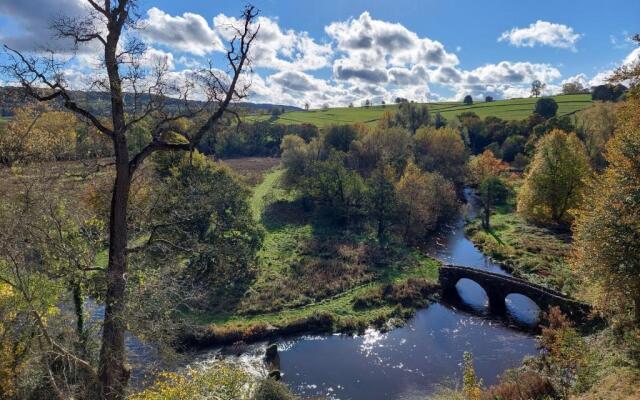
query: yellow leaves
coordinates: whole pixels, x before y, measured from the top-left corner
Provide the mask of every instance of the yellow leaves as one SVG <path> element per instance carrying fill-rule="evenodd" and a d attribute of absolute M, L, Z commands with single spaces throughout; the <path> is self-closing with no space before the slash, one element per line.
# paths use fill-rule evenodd
<path fill-rule="evenodd" d="M 492 151 L 487 149 L 482 154 L 472 157 L 468 163 L 470 180 L 472 184 L 478 185 L 486 178 L 492 176 L 498 176 L 507 169 L 507 165 L 503 162 L 495 157 Z"/>
<path fill-rule="evenodd" d="M 463 392 L 465 396 L 466 400 L 480 400 L 482 395 L 481 383 L 478 379 L 473 365 L 473 358 L 471 353 L 465 351 L 464 356 L 463 373 Z"/>
<path fill-rule="evenodd" d="M 202 369 L 189 369 L 185 374 L 171 373 L 162 373 L 157 381 L 147 389 L 130 397 L 129 400 L 172 400 L 195 399 L 238 400 L 244 400 L 248 399 L 255 380 L 247 373 L 236 367 L 223 363 L 218 363 Z"/>
<path fill-rule="evenodd" d="M 591 172 L 584 145 L 574 133 L 568 134 L 555 128 L 541 139 L 536 146 L 536 151 L 518 198 L 518 211 L 524 214 L 527 218 L 543 222 L 563 223 L 571 220 L 571 212 L 581 205 L 584 190 Z"/>
<path fill-rule="evenodd" d="M 77 119 L 72 113 L 57 111 L 44 111 L 27 106 L 16 110 L 15 115 L 0 137 L 0 152 L 8 154 L 14 161 L 33 160 L 67 159 L 74 155 L 76 140 L 76 130 L 78 123 Z"/>

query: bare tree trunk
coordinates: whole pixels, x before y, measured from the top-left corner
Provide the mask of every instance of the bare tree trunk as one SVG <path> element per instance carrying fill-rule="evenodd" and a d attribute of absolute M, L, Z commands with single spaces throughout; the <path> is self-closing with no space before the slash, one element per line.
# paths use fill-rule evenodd
<path fill-rule="evenodd" d="M 121 30 L 111 27 L 105 48 L 105 63 L 109 79 L 111 98 L 111 106 L 116 175 L 112 195 L 109 226 L 109 257 L 106 278 L 105 317 L 104 315 L 102 344 L 100 354 L 99 369 L 102 397 L 108 400 L 124 400 L 130 373 L 126 363 L 126 355 L 124 343 L 124 337 L 126 329 L 126 284 L 128 231 L 127 221 L 128 203 L 131 180 L 131 174 L 126 136 L 126 128 L 122 84 L 116 52 Z"/>
<path fill-rule="evenodd" d="M 72 291 L 74 306 L 76 317 L 76 329 L 78 337 L 80 342 L 82 357 L 86 357 L 87 350 L 86 347 L 86 337 L 84 325 L 84 313 L 83 300 L 82 289 L 78 283 L 74 283 L 73 286 Z"/>
<path fill-rule="evenodd" d="M 104 319 L 102 345 L 100 353 L 99 373 L 103 398 L 117 400 L 124 399 L 129 376 L 129 371 L 126 365 L 126 356 L 124 342 L 126 327 L 125 305 L 126 303 L 125 292 L 127 265 L 126 247 L 128 234 L 127 229 L 127 209 L 130 185 L 130 179 L 126 141 L 123 136 L 115 136 L 114 142 L 116 149 L 116 175 L 111 202 L 109 259 L 106 280 L 105 314 Z"/>

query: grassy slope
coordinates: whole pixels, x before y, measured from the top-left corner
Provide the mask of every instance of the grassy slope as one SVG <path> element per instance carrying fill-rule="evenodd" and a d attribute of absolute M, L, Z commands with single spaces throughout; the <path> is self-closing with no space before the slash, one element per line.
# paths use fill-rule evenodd
<path fill-rule="evenodd" d="M 215 324 L 217 328 L 234 327 L 246 327 L 257 324 L 266 323 L 276 326 L 282 326 L 292 321 L 308 317 L 317 312 L 329 312 L 338 320 L 345 319 L 357 320 L 369 323 L 380 318 L 388 318 L 395 306 L 387 305 L 357 311 L 352 307 L 354 300 L 370 292 L 377 287 L 386 283 L 398 283 L 412 277 L 423 278 L 431 282 L 436 282 L 438 265 L 436 261 L 421 254 L 416 251 L 400 247 L 395 249 L 399 256 L 389 265 L 382 268 L 369 266 L 370 277 L 362 281 L 355 281 L 351 287 L 321 299 L 311 299 L 302 295 L 296 298 L 289 298 L 283 293 L 275 293 L 277 301 L 282 300 L 281 311 L 251 314 L 198 315 L 195 319 L 202 324 Z M 302 262 L 306 259 L 300 250 L 316 236 L 324 234 L 309 222 L 297 224 L 277 223 L 270 221 L 266 225 L 266 234 L 263 246 L 259 253 L 258 275 L 250 290 L 246 303 L 251 303 L 252 294 L 277 290 L 279 283 L 287 282 L 286 277 L 292 275 L 291 264 Z M 271 203 L 290 199 L 289 194 L 276 186 L 283 170 L 275 170 L 265 175 L 264 180 L 255 187 L 251 207 L 256 218 L 263 219 L 266 206 Z M 337 232 L 323 232 L 329 236 Z"/>
<path fill-rule="evenodd" d="M 334 124 L 350 124 L 358 122 L 369 123 L 375 123 L 386 110 L 392 111 L 396 109 L 397 105 L 387 105 L 386 107 L 378 106 L 366 108 L 362 107 L 346 108 L 334 108 L 326 110 L 319 110 L 286 112 L 276 119 L 275 123 L 290 124 L 310 123 L 321 127 Z M 470 111 L 474 112 L 481 117 L 494 116 L 508 120 L 519 120 L 527 118 L 532 112 L 535 106 L 536 98 L 525 98 L 496 101 L 489 103 L 481 102 L 468 106 L 458 102 L 428 103 L 429 108 L 432 113 L 440 112 L 446 118 L 451 118 L 463 112 Z M 580 94 L 578 95 L 566 95 L 552 96 L 559 104 L 558 115 L 566 115 L 589 107 L 592 103 L 590 94 Z M 270 120 L 270 115 L 248 117 L 254 120 Z"/>

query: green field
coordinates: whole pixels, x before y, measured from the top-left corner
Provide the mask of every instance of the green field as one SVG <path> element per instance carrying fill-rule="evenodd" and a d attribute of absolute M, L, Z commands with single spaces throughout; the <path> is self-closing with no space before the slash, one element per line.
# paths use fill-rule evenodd
<path fill-rule="evenodd" d="M 283 124 L 294 124 L 309 123 L 320 127 L 335 124 L 351 124 L 359 122 L 372 124 L 377 122 L 385 111 L 394 111 L 398 105 L 383 106 L 343 108 L 335 108 L 324 110 L 299 111 L 287 112 L 281 115 L 273 122 Z M 429 108 L 432 113 L 440 112 L 447 119 L 454 117 L 464 112 L 471 111 L 482 117 L 493 116 L 508 120 L 519 120 L 527 118 L 533 112 L 537 98 L 523 98 L 489 102 L 491 103 L 480 102 L 469 106 L 459 102 L 450 102 L 428 103 Z M 559 106 L 558 112 L 560 116 L 574 113 L 590 106 L 592 102 L 590 94 L 579 94 L 575 95 L 565 95 L 553 96 Z M 271 121 L 271 115 L 250 116 L 249 119 L 256 121 Z"/>

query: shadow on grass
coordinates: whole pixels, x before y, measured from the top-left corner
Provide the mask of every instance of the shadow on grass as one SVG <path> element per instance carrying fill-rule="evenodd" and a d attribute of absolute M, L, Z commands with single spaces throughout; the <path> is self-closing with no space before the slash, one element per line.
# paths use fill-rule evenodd
<path fill-rule="evenodd" d="M 505 245 L 505 243 L 503 241 L 496 233 L 492 228 L 488 228 L 490 229 L 484 229 L 484 232 L 488 233 L 490 235 L 501 245 Z"/>
<path fill-rule="evenodd" d="M 308 224 L 311 219 L 312 213 L 305 209 L 303 200 L 298 199 L 293 201 L 285 200 L 278 200 L 266 205 L 262 213 L 261 218 L 262 223 L 267 229 L 272 230 L 278 229 L 290 225 L 298 226 Z"/>

